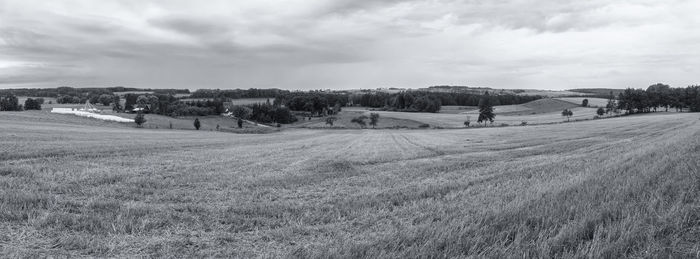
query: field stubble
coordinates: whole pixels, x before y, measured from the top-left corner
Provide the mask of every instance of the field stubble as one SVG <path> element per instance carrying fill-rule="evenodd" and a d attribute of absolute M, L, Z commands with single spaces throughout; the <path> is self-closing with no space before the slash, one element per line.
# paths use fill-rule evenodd
<path fill-rule="evenodd" d="M 0 256 L 144 256 L 183 257 L 200 256 L 385 257 L 436 257 L 475 256 L 500 257 L 694 257 L 700 250 L 700 173 L 700 122 L 695 114 L 673 114 L 638 116 L 555 125 L 455 130 L 321 130 L 292 129 L 267 135 L 240 135 L 217 132 L 178 131 L 116 128 L 111 124 L 76 125 L 63 120 L 23 117 L 22 113 L 2 113 L 0 117 Z"/>

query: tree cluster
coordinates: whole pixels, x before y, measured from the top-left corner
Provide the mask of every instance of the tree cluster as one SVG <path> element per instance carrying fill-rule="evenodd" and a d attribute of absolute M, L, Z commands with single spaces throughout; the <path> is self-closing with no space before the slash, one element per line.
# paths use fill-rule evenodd
<path fill-rule="evenodd" d="M 21 111 L 23 107 L 19 104 L 19 100 L 18 99 L 15 95 L 11 94 L 6 94 L 8 95 L 0 96 L 0 111 Z"/>
<path fill-rule="evenodd" d="M 665 108 L 666 111 L 669 108 L 674 108 L 680 112 L 687 108 L 692 112 L 700 112 L 700 86 L 689 86 L 685 88 L 673 88 L 664 84 L 656 84 L 649 86 L 646 90 L 627 88 L 618 95 L 618 100 L 617 107 L 630 113 L 643 113 L 655 111 L 659 108 Z"/>
<path fill-rule="evenodd" d="M 348 95 L 344 93 L 332 93 L 316 91 L 309 92 L 291 92 L 283 94 L 277 97 L 274 102 L 275 105 L 283 105 L 294 111 L 304 111 L 316 115 L 320 115 L 320 116 L 337 113 L 340 109 L 340 107 L 344 106 L 348 103 L 349 99 Z"/>
<path fill-rule="evenodd" d="M 25 100 L 24 107 L 25 110 L 40 110 L 42 109 L 41 106 L 43 103 L 43 99 L 37 98 L 38 99 L 29 98 Z"/>
<path fill-rule="evenodd" d="M 265 103 L 257 103 L 259 104 L 246 105 L 251 111 L 249 119 L 261 123 L 277 123 L 286 124 L 294 122 L 297 120 L 295 116 L 292 113 L 289 108 L 271 104 Z"/>
<path fill-rule="evenodd" d="M 362 106 L 376 108 L 386 108 L 387 110 L 417 112 L 438 112 L 442 105 L 478 106 L 485 94 L 459 92 L 441 92 L 419 91 L 406 91 L 392 94 L 383 92 L 365 93 L 352 96 L 353 103 Z M 488 101 L 492 106 L 503 105 L 521 104 L 543 98 L 540 96 L 525 96 L 510 94 L 499 94 L 495 95 L 488 95 Z"/>
<path fill-rule="evenodd" d="M 124 107 L 124 111 L 131 111 L 137 108 L 142 108 L 143 113 L 151 113 L 169 116 L 196 116 L 219 115 L 225 112 L 224 103 L 222 99 L 217 99 L 202 101 L 198 101 L 184 102 L 171 95 L 164 94 L 150 95 L 127 94 L 123 96 L 125 100 Z"/>

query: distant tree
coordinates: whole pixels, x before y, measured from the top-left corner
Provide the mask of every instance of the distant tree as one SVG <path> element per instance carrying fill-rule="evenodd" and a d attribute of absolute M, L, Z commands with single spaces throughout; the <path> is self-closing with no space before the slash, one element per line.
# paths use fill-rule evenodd
<path fill-rule="evenodd" d="M 35 100 L 39 105 L 43 105 L 45 102 L 44 98 L 40 98 L 42 97 L 38 98 L 35 98 Z"/>
<path fill-rule="evenodd" d="M 588 107 L 589 103 L 589 100 L 587 99 L 583 99 L 582 104 L 583 107 Z"/>
<path fill-rule="evenodd" d="M 138 128 L 142 127 L 142 123 L 143 125 L 146 121 L 144 114 L 142 112 L 138 112 L 134 120 L 134 121 L 137 125 Z"/>
<path fill-rule="evenodd" d="M 493 112 L 493 107 L 490 101 L 490 97 L 488 91 L 486 91 L 484 95 L 481 98 L 478 105 L 479 109 L 479 116 L 477 122 L 480 123 L 488 121 L 492 123 L 493 123 L 495 116 Z"/>
<path fill-rule="evenodd" d="M 238 128 L 242 128 L 243 126 L 243 120 L 242 118 L 238 118 L 237 120 L 237 124 Z"/>
<path fill-rule="evenodd" d="M 138 108 L 142 108 L 146 107 L 149 103 L 149 99 L 148 96 L 144 95 L 139 95 L 136 100 L 136 104 Z"/>
<path fill-rule="evenodd" d="M 470 116 L 467 116 L 467 119 L 464 123 L 465 127 L 469 127 L 471 122 L 470 120 Z"/>
<path fill-rule="evenodd" d="M 233 106 L 230 111 L 234 117 L 243 119 L 247 119 L 251 114 L 252 113 L 252 109 L 249 108 L 244 106 L 236 105 L 238 106 Z"/>
<path fill-rule="evenodd" d="M 216 130 L 219 131 L 220 127 L 220 126 L 218 123 L 216 126 Z"/>
<path fill-rule="evenodd" d="M 113 95 L 112 103 L 112 107 L 113 111 L 119 112 L 122 110 L 121 103 L 121 99 L 119 95 Z"/>
<path fill-rule="evenodd" d="M 365 121 L 368 117 L 364 115 L 363 115 L 356 117 L 351 120 L 351 122 L 356 123 L 362 128 L 365 128 L 367 124 L 366 123 Z"/>
<path fill-rule="evenodd" d="M 601 107 L 597 109 L 596 113 L 600 116 L 604 115 L 606 112 L 604 108 Z"/>
<path fill-rule="evenodd" d="M 114 101 L 114 99 L 113 95 L 105 94 L 103 94 L 99 96 L 97 100 L 98 102 L 105 106 L 107 106 Z"/>
<path fill-rule="evenodd" d="M 24 109 L 29 110 L 41 110 L 41 104 L 35 100 L 31 98 L 27 98 L 29 99 L 26 99 L 24 105 Z"/>
<path fill-rule="evenodd" d="M 572 111 L 568 109 L 564 109 L 562 112 L 562 116 L 563 116 L 567 117 L 567 121 L 569 121 L 569 119 L 573 114 L 573 112 Z"/>
<path fill-rule="evenodd" d="M 198 118 L 195 118 L 194 123 L 193 123 L 195 128 L 197 129 L 195 130 L 199 130 L 201 126 L 201 124 Z"/>
<path fill-rule="evenodd" d="M 326 120 L 326 125 L 330 125 L 332 127 L 334 125 L 334 121 L 338 120 L 337 119 L 336 117 L 327 117 Z"/>
<path fill-rule="evenodd" d="M 610 97 L 612 98 L 608 99 L 608 103 L 606 105 L 606 110 L 605 108 L 606 113 L 609 113 L 615 110 L 616 109 L 616 105 L 615 102 L 614 97 Z"/>
<path fill-rule="evenodd" d="M 173 129 L 173 125 L 171 121 L 169 121 L 169 128 L 172 129 Z"/>
<path fill-rule="evenodd" d="M 379 118 L 380 117 L 378 113 L 371 113 L 369 118 L 370 120 L 369 124 L 372 125 L 373 129 L 377 125 Z"/>

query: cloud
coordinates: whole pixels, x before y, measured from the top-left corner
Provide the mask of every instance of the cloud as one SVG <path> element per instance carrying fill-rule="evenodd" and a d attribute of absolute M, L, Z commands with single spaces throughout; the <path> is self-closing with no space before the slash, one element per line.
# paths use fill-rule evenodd
<path fill-rule="evenodd" d="M 349 1 L 302 0 L 242 1 L 210 0 L 205 4 L 194 1 L 145 1 L 129 0 L 114 2 L 78 0 L 50 1 L 0 1 L 0 72 L 0 87 L 75 85 L 127 85 L 141 87 L 229 88 L 272 87 L 295 89 L 333 88 L 372 88 L 380 86 L 415 87 L 444 84 L 474 85 L 511 88 L 640 87 L 660 81 L 681 86 L 694 83 L 700 51 L 698 47 L 700 18 L 693 13 L 700 8 L 700 3 L 682 0 L 662 1 L 640 0 L 596 0 L 572 2 L 549 0 L 423 0 Z"/>

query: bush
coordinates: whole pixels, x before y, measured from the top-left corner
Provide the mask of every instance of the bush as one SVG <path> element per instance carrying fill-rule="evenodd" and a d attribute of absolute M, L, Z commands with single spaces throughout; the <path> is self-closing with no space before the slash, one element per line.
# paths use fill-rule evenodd
<path fill-rule="evenodd" d="M 138 128 L 142 127 L 142 124 L 146 122 L 146 121 L 145 117 L 143 113 L 139 112 L 134 119 L 134 121 L 137 125 Z"/>
<path fill-rule="evenodd" d="M 428 124 L 422 124 L 417 127 L 421 128 L 428 128 L 431 126 Z"/>
<path fill-rule="evenodd" d="M 368 117 L 363 115 L 361 116 L 359 116 L 352 119 L 351 122 L 356 123 L 362 128 L 365 128 L 367 124 L 365 121 Z"/>
<path fill-rule="evenodd" d="M 379 114 L 377 113 L 371 113 L 370 116 L 370 126 L 371 124 L 374 129 L 376 125 L 377 125 L 379 117 Z"/>
<path fill-rule="evenodd" d="M 597 115 L 601 116 L 605 114 L 606 113 L 605 109 L 601 107 L 602 108 L 598 108 L 596 112 L 597 114 Z"/>

